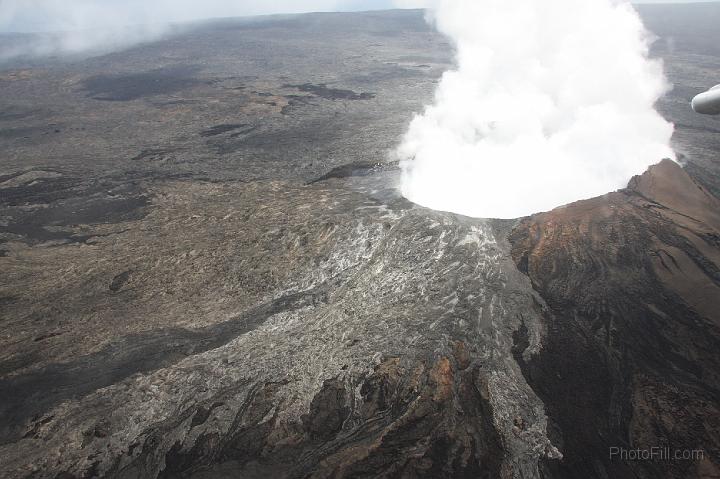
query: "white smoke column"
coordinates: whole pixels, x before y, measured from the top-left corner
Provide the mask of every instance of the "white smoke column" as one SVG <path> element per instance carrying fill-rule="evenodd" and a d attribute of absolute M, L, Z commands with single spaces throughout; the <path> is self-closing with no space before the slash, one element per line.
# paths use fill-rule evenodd
<path fill-rule="evenodd" d="M 439 30 L 454 40 L 457 51 L 457 69 L 445 73 L 436 92 L 434 104 L 413 120 L 397 152 L 403 160 L 402 193 L 410 200 L 427 207 L 477 217 L 516 218 L 622 188 L 631 177 L 664 158 L 675 158 L 669 142 L 674 128 L 653 109 L 656 101 L 668 88 L 660 62 L 648 60 L 649 36 L 632 5 L 610 0 L 436 0 L 433 16 Z"/>

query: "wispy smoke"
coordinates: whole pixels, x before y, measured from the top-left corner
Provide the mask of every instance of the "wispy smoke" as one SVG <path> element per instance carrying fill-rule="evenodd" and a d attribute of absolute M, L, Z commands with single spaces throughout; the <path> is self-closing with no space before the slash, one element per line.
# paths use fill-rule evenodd
<path fill-rule="evenodd" d="M 648 60 L 649 36 L 634 9 L 627 3 L 610 0 L 437 0 L 432 14 L 438 29 L 453 40 L 457 49 L 457 70 L 445 73 L 436 92 L 434 104 L 413 120 L 398 152 L 403 161 L 402 193 L 410 200 L 428 207 L 477 217 L 516 218 L 624 187 L 631 176 L 643 172 L 647 166 L 674 155 L 670 145 L 673 127 L 654 110 L 654 104 L 668 88 L 660 62 Z"/>
<path fill-rule="evenodd" d="M 0 61 L 27 56 L 40 56 L 116 50 L 139 43 L 158 39 L 169 32 L 171 23 L 210 18 L 282 13 L 295 13 L 311 11 L 329 11 L 341 9 L 353 9 L 363 6 L 356 0 L 120 0 L 0 0 L 0 34 L 11 32 L 32 32 L 32 35 L 0 35 Z"/>

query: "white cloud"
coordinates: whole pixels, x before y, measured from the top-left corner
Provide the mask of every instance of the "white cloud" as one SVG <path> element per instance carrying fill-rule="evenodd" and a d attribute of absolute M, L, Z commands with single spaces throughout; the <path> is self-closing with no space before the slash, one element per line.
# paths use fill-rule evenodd
<path fill-rule="evenodd" d="M 402 192 L 408 199 L 429 207 L 479 217 L 513 218 L 548 209 L 624 187 L 632 175 L 642 173 L 647 166 L 674 154 L 669 145 L 673 129 L 654 109 L 654 104 L 667 88 L 661 64 L 647 59 L 648 37 L 635 10 L 628 4 L 614 0 L 555 0 L 547 3 L 534 0 L 437 0 L 434 12 L 438 28 L 456 43 L 458 69 L 445 73 L 435 95 L 435 102 L 413 120 L 398 152 L 403 162 Z"/>

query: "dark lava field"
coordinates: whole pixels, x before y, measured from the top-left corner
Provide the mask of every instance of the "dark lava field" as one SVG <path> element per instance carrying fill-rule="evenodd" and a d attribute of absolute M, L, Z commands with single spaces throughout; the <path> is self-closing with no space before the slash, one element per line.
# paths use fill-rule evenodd
<path fill-rule="evenodd" d="M 430 102 L 440 75 L 453 66 L 452 45 L 426 24 L 420 11 L 284 16 L 214 21 L 183 26 L 159 41 L 100 56 L 7 63 L 0 66 L 0 478 L 489 478 L 604 479 L 719 478 L 720 470 L 720 118 L 698 116 L 688 107 L 691 97 L 720 82 L 720 4 L 641 7 L 645 23 L 658 37 L 651 54 L 663 58 L 673 89 L 657 106 L 676 126 L 675 144 L 685 168 L 667 160 L 632 179 L 625 190 L 514 221 L 473 219 L 414 206 L 397 193 L 399 170 L 392 154 L 413 115 Z M 693 457 L 634 460 L 611 455 L 612 448 L 693 451 Z"/>

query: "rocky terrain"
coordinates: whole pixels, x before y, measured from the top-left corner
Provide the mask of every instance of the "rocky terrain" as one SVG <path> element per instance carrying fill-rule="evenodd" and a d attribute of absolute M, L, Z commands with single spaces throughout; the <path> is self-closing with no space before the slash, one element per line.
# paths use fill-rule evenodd
<path fill-rule="evenodd" d="M 0 73 L 0 478 L 328 478 L 332 477 L 475 478 L 711 478 L 720 476 L 720 201 L 720 120 L 693 115 L 688 98 L 717 82 L 720 6 L 646 6 L 640 11 L 659 39 L 652 53 L 663 57 L 674 89 L 658 106 L 677 126 L 676 144 L 686 168 L 666 160 L 631 181 L 626 189 L 516 221 L 473 219 L 416 207 L 397 194 L 397 165 L 390 154 L 413 115 L 430 99 L 439 75 L 453 64 L 450 44 L 427 26 L 420 11 L 312 15 L 216 21 L 190 26 L 164 40 L 109 55 L 71 60 L 55 59 L 3 65 Z M 694 459 L 632 461 L 609 456 L 610 447 L 702 450 Z"/>
<path fill-rule="evenodd" d="M 524 220 L 512 233 L 513 256 L 519 268 L 530 276 L 534 288 L 546 300 L 551 312 L 546 315 L 548 332 L 540 354 L 530 362 L 520 361 L 529 381 L 545 403 L 565 459 L 561 462 L 547 463 L 550 477 L 592 477 L 603 471 L 610 477 L 715 477 L 720 473 L 717 460 L 720 420 L 717 367 L 720 362 L 718 313 L 720 306 L 720 202 L 686 174 L 676 163 L 666 160 L 630 182 L 629 189 L 584 201 Z M 610 462 L 609 457 L 588 457 L 586 450 L 607 450 L 617 445 L 645 449 L 660 446 L 674 450 L 701 449 L 707 453 L 701 462 L 635 463 Z"/>

